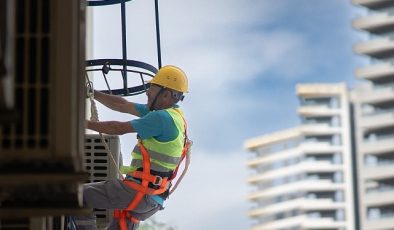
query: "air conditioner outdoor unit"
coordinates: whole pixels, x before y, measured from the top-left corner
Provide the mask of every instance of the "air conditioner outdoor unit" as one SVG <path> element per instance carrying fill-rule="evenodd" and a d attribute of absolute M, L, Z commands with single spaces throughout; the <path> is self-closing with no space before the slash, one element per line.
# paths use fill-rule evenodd
<path fill-rule="evenodd" d="M 118 178 L 118 170 L 122 163 L 122 157 L 120 149 L 120 143 L 119 136 L 111 135 L 103 135 L 103 138 L 98 134 L 87 134 L 85 140 L 85 144 L 84 165 L 85 169 L 89 172 L 90 176 L 88 182 L 95 182 L 104 181 L 109 179 Z M 112 219 L 112 214 L 113 210 L 95 209 L 94 212 L 97 218 L 97 225 L 98 229 L 104 229 L 109 224 Z M 110 150 L 109 153 L 102 139 L 104 140 Z"/>
<path fill-rule="evenodd" d="M 6 109 L 14 112 L 15 116 L 0 117 L 0 219 L 19 218 L 37 216 L 49 216 L 86 213 L 82 208 L 80 184 L 87 180 L 88 175 L 84 171 L 82 159 L 83 154 L 85 123 L 85 77 L 84 72 L 85 54 L 85 1 L 75 0 L 38 0 L 34 1 L 24 0 L 17 1 L 9 0 L 1 0 L 4 7 L 0 10 L 5 16 L 0 18 L 0 25 L 7 25 L 5 33 L 0 31 L 1 38 L 5 39 L 7 51 L 5 52 L 6 70 L 5 78 L 12 83 L 6 86 L 0 85 L 1 91 L 12 96 L 12 107 Z"/>

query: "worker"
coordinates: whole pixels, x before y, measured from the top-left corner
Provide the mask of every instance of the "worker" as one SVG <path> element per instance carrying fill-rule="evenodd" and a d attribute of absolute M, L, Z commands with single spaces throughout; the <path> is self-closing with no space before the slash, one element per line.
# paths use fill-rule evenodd
<path fill-rule="evenodd" d="M 124 180 L 116 179 L 105 181 L 85 184 L 83 188 L 83 197 L 84 205 L 92 208 L 115 209 L 114 217 L 108 229 L 137 229 L 139 221 L 144 220 L 163 208 L 163 202 L 167 199 L 169 194 L 170 180 L 174 178 L 174 174 L 177 170 L 185 149 L 187 137 L 186 132 L 186 124 L 181 111 L 177 103 L 183 100 L 184 94 L 188 92 L 188 81 L 186 75 L 180 68 L 170 65 L 161 67 L 150 82 L 150 86 L 146 93 L 147 97 L 147 104 L 141 104 L 130 102 L 119 96 L 106 94 L 98 91 L 94 91 L 94 98 L 107 107 L 118 112 L 128 113 L 139 117 L 130 121 L 87 121 L 87 128 L 102 133 L 113 135 L 120 135 L 128 133 L 137 133 L 138 141 L 132 152 L 132 158 L 129 170 Z M 86 217 L 76 217 L 75 223 L 79 229 L 96 229 L 94 215 Z M 145 152 L 149 155 L 148 160 L 144 159 Z"/>

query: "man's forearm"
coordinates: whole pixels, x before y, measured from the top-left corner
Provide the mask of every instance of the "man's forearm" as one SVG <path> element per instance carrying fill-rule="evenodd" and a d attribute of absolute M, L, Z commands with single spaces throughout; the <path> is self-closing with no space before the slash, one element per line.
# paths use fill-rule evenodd
<path fill-rule="evenodd" d="M 101 122 L 97 121 L 87 121 L 86 128 L 102 133 L 113 135 L 122 135 L 122 134 L 135 132 L 133 128 L 129 122 L 108 121 Z"/>
<path fill-rule="evenodd" d="M 111 109 L 119 112 L 132 114 L 136 116 L 140 116 L 136 110 L 134 103 L 130 102 L 123 98 L 119 96 L 102 93 L 98 91 L 95 90 L 94 93 L 95 98 L 101 103 L 107 107 Z"/>
<path fill-rule="evenodd" d="M 107 94 L 94 90 L 94 98 L 101 103 L 107 107 L 114 110 L 118 110 L 119 105 L 122 105 L 128 103 L 128 101 L 123 98 L 119 96 Z"/>

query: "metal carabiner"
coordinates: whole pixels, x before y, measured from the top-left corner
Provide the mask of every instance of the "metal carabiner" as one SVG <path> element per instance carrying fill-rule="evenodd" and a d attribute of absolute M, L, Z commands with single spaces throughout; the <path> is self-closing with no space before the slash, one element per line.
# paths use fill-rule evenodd
<path fill-rule="evenodd" d="M 87 97 L 91 98 L 92 96 L 93 98 L 94 94 L 93 82 L 89 81 L 88 80 L 86 84 L 87 92 Z"/>
<path fill-rule="evenodd" d="M 162 184 L 163 178 L 160 176 L 156 176 L 155 179 L 155 181 L 151 183 L 154 185 L 160 186 Z"/>

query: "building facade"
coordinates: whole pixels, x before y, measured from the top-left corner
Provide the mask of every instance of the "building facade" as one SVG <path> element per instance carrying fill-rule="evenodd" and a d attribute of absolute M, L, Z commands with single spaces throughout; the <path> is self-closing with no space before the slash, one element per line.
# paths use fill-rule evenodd
<path fill-rule="evenodd" d="M 354 230 L 354 212 L 351 140 L 349 119 L 350 115 L 348 91 L 345 84 L 303 84 L 297 86 L 297 93 L 300 100 L 299 114 L 302 122 L 298 127 L 251 139 L 246 141 L 245 148 L 256 155 L 248 163 L 248 167 L 256 173 L 247 180 L 255 189 L 248 198 L 254 205 L 248 214 L 255 221 L 251 229 L 255 230 L 259 229 L 270 230 L 286 229 L 299 230 L 308 229 L 347 230 Z"/>
<path fill-rule="evenodd" d="M 367 9 L 367 14 L 353 20 L 353 28 L 369 33 L 369 39 L 358 43 L 354 47 L 355 52 L 370 59 L 370 65 L 356 69 L 355 74 L 363 83 L 355 89 L 352 96 L 355 106 L 356 137 L 358 161 L 360 216 L 362 230 L 372 230 L 393 229 L 394 221 L 394 97 L 394 0 L 352 0 L 353 4 Z"/>

